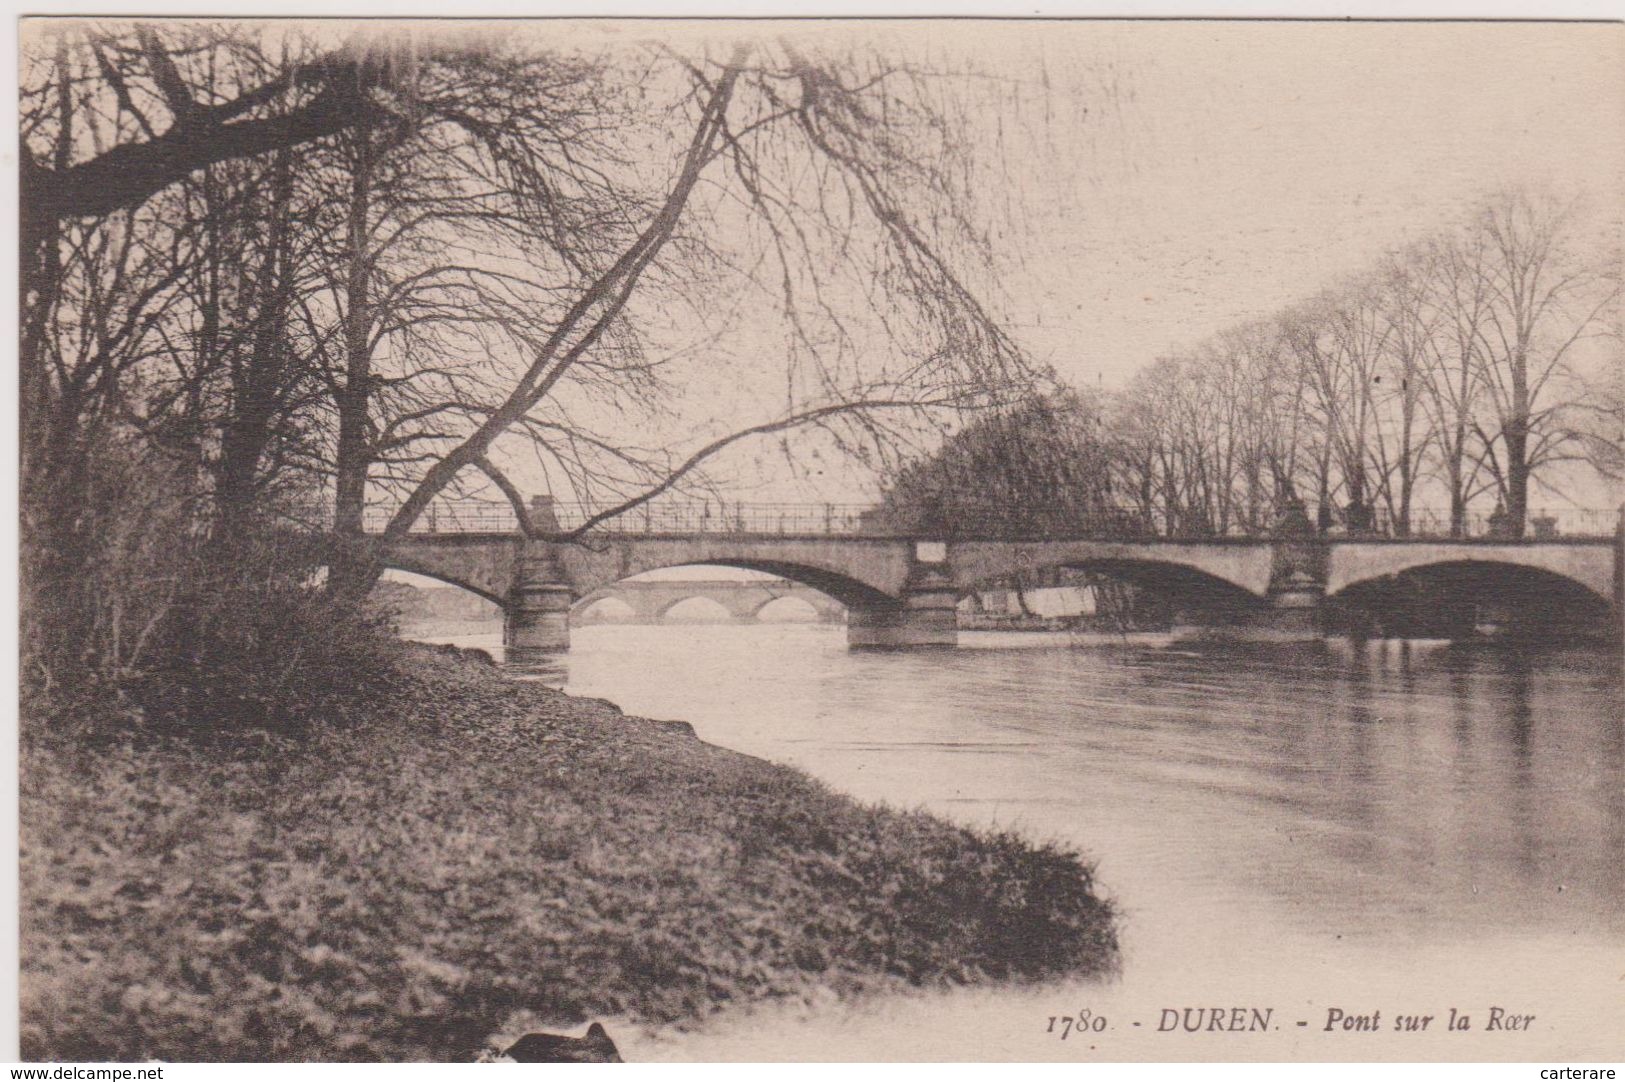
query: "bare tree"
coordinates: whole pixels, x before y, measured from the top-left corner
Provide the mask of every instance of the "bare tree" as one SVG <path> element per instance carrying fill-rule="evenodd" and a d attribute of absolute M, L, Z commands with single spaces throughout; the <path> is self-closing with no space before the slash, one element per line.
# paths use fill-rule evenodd
<path fill-rule="evenodd" d="M 333 479 L 343 533 L 360 534 L 366 501 L 391 491 L 400 499 L 386 533 L 399 535 L 441 495 L 487 489 L 519 503 L 514 471 L 529 460 L 599 509 L 571 535 L 667 492 L 703 482 L 706 463 L 745 440 L 814 427 L 852 453 L 885 455 L 932 410 L 989 404 L 1033 375 L 973 288 L 987 249 L 968 209 L 971 147 L 955 127 L 935 73 L 845 50 L 819 54 L 787 41 L 688 55 L 657 44 L 592 55 L 484 35 L 434 47 L 359 38 L 337 50 L 241 28 L 200 25 L 162 33 L 143 24 L 79 24 L 31 56 L 25 100 L 31 269 L 25 276 L 25 421 L 44 425 L 62 397 L 45 362 L 63 305 L 63 239 L 129 217 L 140 246 L 163 240 L 177 250 L 151 264 L 150 303 L 167 307 L 146 324 L 162 362 L 138 395 L 137 424 L 158 438 L 187 439 L 212 476 L 209 498 L 251 499 L 292 455 L 305 473 Z M 772 308 L 785 336 L 781 395 L 758 415 L 695 431 L 691 443 L 646 442 L 611 423 L 615 417 L 659 418 L 692 372 L 707 373 L 705 347 L 738 326 L 746 302 Z M 84 184 L 114 168 L 130 172 L 113 203 L 84 196 Z M 358 593 L 377 571 L 362 555 L 352 576 L 340 560 L 334 584 Z M 104 368 L 109 402 L 120 401 L 131 368 Z"/>
<path fill-rule="evenodd" d="M 143 23 L 115 28 L 75 23 L 36 32 L 38 48 L 24 49 L 21 100 L 20 204 L 21 415 L 24 448 L 39 446 L 54 404 L 47 327 L 61 300 L 64 249 L 73 247 L 76 233 L 110 217 L 163 226 L 147 214 L 151 198 L 208 166 L 306 143 L 354 123 L 368 109 L 360 99 L 373 87 L 390 83 L 400 59 L 388 53 L 364 55 L 343 51 L 268 60 L 251 34 L 203 26 L 176 33 L 176 41 Z"/>
<path fill-rule="evenodd" d="M 1376 393 L 1380 385 L 1382 366 L 1393 328 L 1384 317 L 1382 294 L 1370 279 L 1350 281 L 1289 313 L 1284 320 L 1286 342 L 1304 369 L 1323 437 L 1319 485 L 1322 506 L 1337 495 L 1326 466 L 1335 464 L 1347 502 L 1346 521 L 1351 530 L 1364 530 L 1373 527 L 1371 471 L 1373 464 L 1371 450 L 1379 422 Z"/>
<path fill-rule="evenodd" d="M 330 440 L 328 467 L 335 498 L 334 527 L 342 537 L 359 537 L 372 488 L 409 490 L 438 451 L 486 414 L 516 377 L 517 357 L 544 334 L 559 297 L 604 225 L 636 215 L 605 176 L 603 132 L 615 131 L 625 118 L 611 114 L 600 61 L 493 45 L 487 52 L 418 68 L 409 90 L 414 110 L 387 123 L 363 121 L 307 155 L 306 183 L 319 190 L 304 226 L 322 241 L 322 282 L 298 298 L 299 318 L 318 348 L 317 367 L 328 387 Z M 352 568 L 335 568 L 335 584 L 343 586 Z"/>
<path fill-rule="evenodd" d="M 1507 532 L 1521 537 L 1526 523 L 1531 477 L 1544 465 L 1577 458 L 1580 448 L 1569 416 L 1584 392 L 1584 383 L 1569 362 L 1576 345 L 1605 331 L 1604 314 L 1618 299 L 1617 282 L 1575 249 L 1576 207 L 1548 195 L 1513 190 L 1495 197 L 1482 207 L 1470 227 L 1476 239 L 1470 250 L 1483 256 L 1475 271 L 1483 277 L 1488 300 L 1478 331 L 1481 368 L 1490 414 L 1478 428 L 1504 504 Z"/>
<path fill-rule="evenodd" d="M 620 196 L 621 214 L 590 234 L 594 247 L 556 262 L 566 277 L 541 329 L 521 339 L 525 358 L 500 395 L 458 401 L 470 427 L 443 446 L 402 502 L 385 532 L 402 533 L 442 493 L 476 470 L 512 499 L 518 492 L 502 465 L 516 438 L 578 484 L 594 485 L 609 497 L 570 536 L 690 482 L 713 456 L 742 440 L 814 425 L 848 443 L 883 442 L 892 431 L 885 414 L 917 417 L 923 409 L 986 403 L 1028 376 L 1023 359 L 956 270 L 943 229 L 924 224 L 935 207 L 952 234 L 959 182 L 949 167 L 970 150 L 933 110 L 927 74 L 856 56 L 814 57 L 782 42 L 708 58 L 656 53 L 646 86 L 671 93 L 674 105 L 661 115 L 686 122 L 675 169 L 646 197 Z M 573 416 L 571 396 L 592 385 L 632 386 L 649 359 L 641 335 L 645 296 L 681 297 L 696 276 L 709 288 L 724 280 L 775 303 L 788 336 L 783 409 L 683 449 L 637 451 L 631 444 L 597 437 Z M 854 331 L 861 324 L 874 329 L 882 350 Z M 750 239 L 743 251 L 722 241 L 724 236 Z"/>
<path fill-rule="evenodd" d="M 1411 533 L 1413 502 L 1424 467 L 1424 454 L 1431 441 L 1424 405 L 1430 346 L 1436 335 L 1439 314 L 1428 302 L 1428 284 L 1418 260 L 1391 254 L 1385 261 L 1376 284 L 1386 326 L 1384 353 L 1380 370 L 1372 379 L 1372 393 L 1378 416 L 1373 436 L 1372 456 L 1389 522 L 1396 537 Z"/>
<path fill-rule="evenodd" d="M 56 64 L 62 71 L 70 51 L 80 53 L 85 66 L 74 78 L 25 81 L 23 128 L 25 147 L 49 127 L 38 107 L 51 95 L 77 97 L 87 93 L 76 83 L 94 83 L 88 94 L 115 94 L 118 111 L 132 123 L 115 138 L 84 143 L 70 140 L 64 153 L 21 155 L 20 189 L 25 252 L 52 223 L 132 209 L 172 184 L 210 165 L 294 147 L 340 132 L 375 114 L 375 90 L 392 88 L 421 58 L 410 42 L 374 40 L 331 50 L 307 49 L 274 65 L 264 60 L 254 33 L 213 26 L 161 31 L 152 24 L 82 24 L 42 31 L 58 35 Z M 207 82 L 200 73 L 220 52 L 262 60 L 259 76 L 231 86 Z"/>
<path fill-rule="evenodd" d="M 1470 234 L 1438 236 L 1411 251 L 1412 275 L 1424 292 L 1421 302 L 1431 332 L 1423 339 L 1422 403 L 1434 443 L 1435 472 L 1444 485 L 1449 502 L 1449 530 L 1452 536 L 1464 536 L 1467 531 L 1467 507 L 1483 490 L 1482 474 L 1486 449 L 1476 439 L 1475 422 L 1484 388 L 1480 356 L 1480 329 L 1490 301 L 1486 280 L 1478 270 L 1483 257 L 1473 249 L 1480 239 Z"/>
<path fill-rule="evenodd" d="M 1611 363 L 1606 365 L 1602 377 L 1591 384 L 1592 397 L 1576 409 L 1577 433 L 1584 446 L 1587 460 L 1600 476 L 1617 483 L 1625 480 L 1625 359 L 1616 354 Z"/>

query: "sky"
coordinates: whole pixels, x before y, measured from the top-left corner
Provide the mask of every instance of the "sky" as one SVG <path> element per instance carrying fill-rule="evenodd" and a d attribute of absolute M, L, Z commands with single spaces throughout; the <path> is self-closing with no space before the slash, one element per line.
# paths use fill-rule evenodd
<path fill-rule="evenodd" d="M 985 149 L 983 211 L 992 228 L 997 273 L 983 285 L 1024 349 L 1076 385 L 1118 386 L 1160 356 L 1181 352 L 1231 325 L 1271 314 L 1374 265 L 1386 251 L 1448 228 L 1498 188 L 1527 185 L 1585 198 L 1598 217 L 1597 250 L 1619 253 L 1618 213 L 1625 173 L 1625 29 L 1617 25 L 1501 23 L 1311 23 L 1190 21 L 961 23 L 928 20 L 863 26 L 869 46 L 956 69 L 968 65 L 1014 88 L 968 118 L 966 137 Z M 793 497 L 765 458 L 761 491 L 782 498 L 841 498 L 854 489 L 802 483 Z M 800 32 L 841 35 L 848 28 L 825 23 Z"/>
<path fill-rule="evenodd" d="M 1387 250 L 1449 227 L 1479 198 L 1505 185 L 1534 184 L 1586 195 L 1603 211 L 1619 207 L 1625 168 L 1625 33 L 1613 25 L 1142 22 L 919 22 L 862 26 L 874 48 L 926 55 L 950 66 L 968 62 L 1019 85 L 1011 111 L 978 114 L 966 136 L 987 147 L 988 209 L 998 273 L 988 286 L 1022 346 L 1075 384 L 1117 386 L 1158 357 L 1186 349 L 1231 325 L 1270 313 L 1371 266 Z M 757 448 L 732 457 L 745 499 L 864 499 L 874 488 L 835 467 L 788 471 L 781 457 Z M 801 32 L 817 35 L 851 31 L 824 23 Z M 723 28 L 713 23 L 683 28 L 709 36 Z M 1618 247 L 1617 231 L 1598 242 Z"/>
<path fill-rule="evenodd" d="M 1625 165 L 1625 35 L 1618 26 L 1499 24 L 1266 24 L 1187 22 L 1056 25 L 1042 29 L 1038 51 L 1048 69 L 1080 82 L 1092 58 L 1109 57 L 1121 92 L 1021 179 L 1025 226 L 1010 237 L 1008 291 L 1024 345 L 1075 381 L 1117 383 L 1161 354 L 1179 351 L 1234 323 L 1265 315 L 1373 264 L 1385 250 L 1446 227 L 1475 199 L 1501 186 L 1527 183 L 1586 193 L 1601 206 L 1618 206 Z M 1006 39 L 1012 62 L 1030 53 L 1036 27 L 1022 25 L 987 34 L 988 56 Z"/>
<path fill-rule="evenodd" d="M 976 72 L 987 102 L 959 116 L 965 143 L 978 149 L 976 218 L 989 228 L 994 271 L 976 282 L 1020 346 L 1076 385 L 1118 386 L 1156 358 L 1190 349 L 1228 326 L 1273 313 L 1372 265 L 1385 251 L 1450 226 L 1480 198 L 1501 187 L 1526 183 L 1584 195 L 1615 220 L 1596 242 L 1617 252 L 1625 154 L 1625 29 L 1617 24 L 979 20 L 919 19 L 869 22 L 547 22 L 513 27 L 549 43 L 576 38 L 633 45 L 647 39 L 717 42 L 741 36 L 832 38 L 942 70 Z M 733 363 L 695 366 L 701 372 L 662 431 L 646 442 L 683 447 L 777 415 L 783 409 L 783 327 L 763 322 L 758 334 L 746 326 L 727 343 Z M 797 449 L 795 468 L 762 442 L 731 453 L 725 465 L 747 499 L 862 499 L 874 493 L 873 480 Z M 543 491 L 546 481 L 517 465 L 527 491 Z M 340 40 L 353 24 L 336 21 L 325 26 Z"/>

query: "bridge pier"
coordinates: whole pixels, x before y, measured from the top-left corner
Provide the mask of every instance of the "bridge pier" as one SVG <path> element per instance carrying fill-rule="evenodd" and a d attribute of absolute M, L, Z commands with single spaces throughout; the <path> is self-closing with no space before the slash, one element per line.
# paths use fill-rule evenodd
<path fill-rule="evenodd" d="M 517 558 L 513 583 L 504 608 L 504 643 L 507 661 L 521 663 L 544 655 L 566 651 L 569 647 L 569 614 L 574 598 L 554 555 L 548 548 L 533 542 L 525 542 Z"/>
<path fill-rule="evenodd" d="M 957 611 L 958 593 L 951 578 L 944 545 L 936 542 L 916 542 L 913 546 L 913 559 L 901 599 L 884 605 L 853 605 L 848 609 L 847 636 L 849 647 L 886 649 L 953 646 L 958 644 Z"/>
<path fill-rule="evenodd" d="M 1268 599 L 1268 608 L 1244 625 L 1247 638 L 1260 641 L 1310 641 L 1324 639 L 1325 631 L 1322 610 L 1325 592 L 1323 585 L 1312 583 L 1290 584 L 1280 590 L 1272 589 Z"/>
<path fill-rule="evenodd" d="M 1325 638 L 1324 603 L 1327 590 L 1328 547 L 1316 538 L 1287 538 L 1271 544 L 1269 580 L 1262 599 L 1255 594 L 1245 603 L 1230 602 L 1181 614 L 1175 621 L 1175 632 L 1196 638 L 1246 642 L 1293 642 L 1316 641 Z"/>
<path fill-rule="evenodd" d="M 1326 590 L 1328 566 L 1328 547 L 1320 540 L 1294 539 L 1277 542 L 1272 551 L 1271 581 L 1267 596 L 1267 609 L 1246 623 L 1247 638 L 1266 641 L 1310 641 L 1324 639 L 1325 629 L 1322 611 Z"/>

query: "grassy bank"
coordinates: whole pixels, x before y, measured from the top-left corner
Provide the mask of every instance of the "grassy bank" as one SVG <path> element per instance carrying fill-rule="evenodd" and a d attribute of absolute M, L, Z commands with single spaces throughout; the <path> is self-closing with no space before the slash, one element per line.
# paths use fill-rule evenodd
<path fill-rule="evenodd" d="M 522 1012 L 561 1023 L 613 1014 L 654 1025 L 691 1023 L 726 1005 L 765 998 L 841 996 L 992 979 L 1026 980 L 1104 970 L 1116 957 L 1111 916 L 1077 857 L 1005 835 L 977 835 L 923 814 L 866 806 L 833 793 L 799 772 L 702 743 L 680 726 L 625 717 L 609 705 L 503 680 L 490 669 L 405 646 L 390 700 L 302 738 L 219 742 L 144 739 L 91 750 L 28 734 L 22 745 L 22 1049 L 25 1059 L 309 1059 L 470 1060 L 488 1035 Z"/>

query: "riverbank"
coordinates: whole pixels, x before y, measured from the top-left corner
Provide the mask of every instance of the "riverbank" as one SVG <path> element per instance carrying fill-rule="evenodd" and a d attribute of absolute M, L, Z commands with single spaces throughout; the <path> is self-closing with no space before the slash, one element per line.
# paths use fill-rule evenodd
<path fill-rule="evenodd" d="M 691 1026 L 729 1005 L 856 996 L 991 981 L 1033 981 L 1109 971 L 1117 954 L 1111 910 L 1095 895 L 1090 869 L 1073 854 L 1004 834 L 974 833 L 924 814 L 859 804 L 790 769 L 700 742 L 685 725 L 626 717 L 611 705 L 505 679 L 487 667 L 403 645 L 391 696 L 298 740 L 268 737 L 211 743 L 152 738 L 91 750 L 27 732 L 22 747 L 21 824 L 22 1053 L 26 1059 L 471 1060 L 489 1036 L 517 1024 L 561 1026 L 607 1016 L 654 1027 Z"/>

